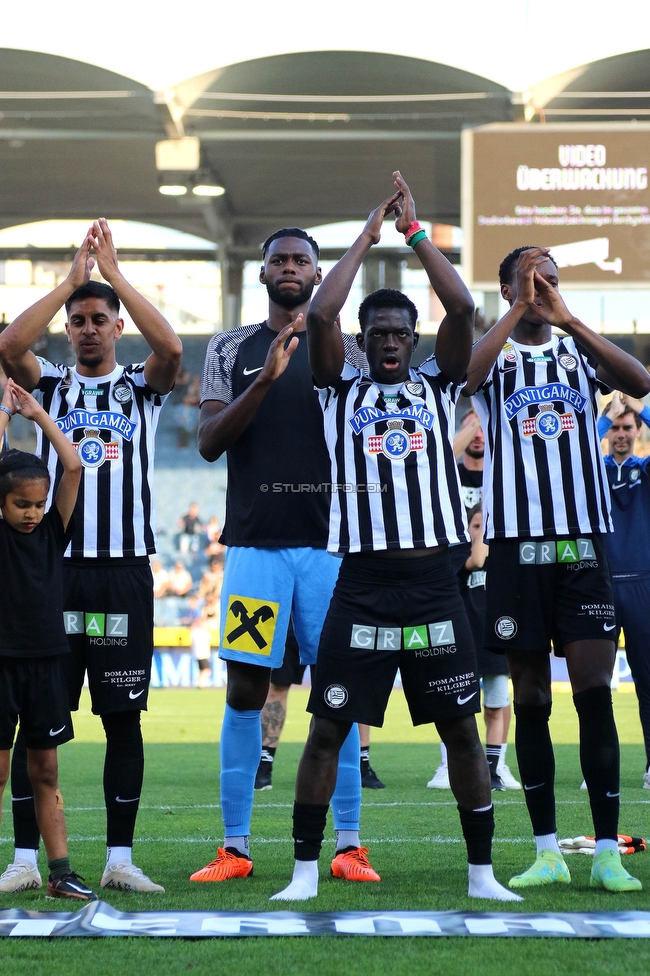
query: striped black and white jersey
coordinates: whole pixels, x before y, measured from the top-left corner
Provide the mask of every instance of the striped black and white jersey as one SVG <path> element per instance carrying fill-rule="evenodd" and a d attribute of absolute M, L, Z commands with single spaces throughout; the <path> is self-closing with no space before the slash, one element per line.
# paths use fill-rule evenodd
<path fill-rule="evenodd" d="M 82 477 L 75 510 L 75 533 L 65 556 L 79 558 L 128 557 L 145 556 L 156 551 L 153 485 L 155 434 L 161 409 L 168 396 L 155 393 L 146 383 L 143 363 L 126 366 L 117 365 L 109 375 L 98 377 L 82 377 L 72 368 L 39 358 L 41 377 L 34 394 L 57 425 L 75 445 L 82 464 Z M 51 475 L 50 505 L 63 471 L 55 451 L 37 427 L 37 453 L 47 464 Z"/>
<path fill-rule="evenodd" d="M 468 540 L 464 507 L 461 500 L 459 478 L 452 447 L 455 407 L 460 388 L 448 381 L 432 357 L 416 369 L 410 368 L 408 380 L 388 394 L 363 371 L 346 364 L 337 385 L 319 391 L 332 472 L 332 496 L 328 550 L 340 553 L 419 548 L 458 544 Z"/>
<path fill-rule="evenodd" d="M 492 370 L 474 398 L 486 439 L 484 478 L 484 518 L 487 539 L 611 532 L 608 488 L 596 425 L 596 390 L 607 388 L 596 379 L 597 361 L 571 337 L 552 336 L 546 345 L 525 346 L 511 340 L 504 345 Z"/>

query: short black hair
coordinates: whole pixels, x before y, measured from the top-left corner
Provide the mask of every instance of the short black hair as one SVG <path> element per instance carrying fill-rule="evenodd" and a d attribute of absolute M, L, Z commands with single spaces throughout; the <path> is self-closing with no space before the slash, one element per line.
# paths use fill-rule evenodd
<path fill-rule="evenodd" d="M 418 310 L 412 301 L 400 290 L 384 288 L 376 291 L 367 296 L 362 302 L 359 308 L 358 317 L 362 332 L 364 331 L 369 319 L 371 311 L 384 308 L 397 308 L 406 310 L 413 330 L 415 333 L 418 317 Z"/>
<path fill-rule="evenodd" d="M 89 298 L 96 298 L 104 300 L 110 309 L 119 315 L 120 307 L 120 301 L 114 289 L 109 285 L 98 281 L 90 280 L 85 284 L 76 289 L 65 303 L 66 313 L 69 314 L 72 304 L 77 301 L 82 301 Z"/>
<path fill-rule="evenodd" d="M 296 227 L 291 227 L 287 228 L 283 228 L 275 232 L 267 238 L 261 246 L 262 255 L 265 259 L 268 248 L 274 240 L 289 237 L 298 238 L 304 240 L 309 243 L 318 261 L 320 257 L 320 250 L 316 241 L 305 231 Z"/>
<path fill-rule="evenodd" d="M 467 520 L 468 526 L 476 514 L 483 514 L 482 503 L 480 502 L 471 507 L 467 512 Z"/>
<path fill-rule="evenodd" d="M 13 491 L 17 483 L 24 481 L 41 480 L 46 481 L 49 489 L 50 477 L 47 467 L 41 459 L 34 455 L 13 449 L 0 453 L 0 499 L 4 500 L 9 493 Z"/>
<path fill-rule="evenodd" d="M 539 245 L 526 245 L 515 249 L 506 256 L 501 263 L 499 269 L 499 281 L 501 285 L 507 284 L 511 283 L 515 266 L 521 253 L 527 250 L 541 246 Z M 558 265 L 550 253 L 547 257 L 558 270 Z"/>

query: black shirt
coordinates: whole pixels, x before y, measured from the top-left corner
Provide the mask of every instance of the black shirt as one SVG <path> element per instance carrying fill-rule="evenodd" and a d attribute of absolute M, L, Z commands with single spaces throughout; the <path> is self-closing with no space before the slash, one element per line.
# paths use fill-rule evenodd
<path fill-rule="evenodd" d="M 483 470 L 471 470 L 466 468 L 462 461 L 457 464 L 461 486 L 461 497 L 466 509 L 470 509 L 482 502 Z"/>
<path fill-rule="evenodd" d="M 31 533 L 21 533 L 0 518 L 0 565 L 4 568 L 2 585 L 0 589 L 0 656 L 25 657 L 43 657 L 70 652 L 63 622 L 63 587 L 62 582 L 63 554 L 73 534 L 74 524 L 72 518 L 65 531 L 57 508 L 54 504 Z"/>
<path fill-rule="evenodd" d="M 308 359 L 306 331 L 296 334 L 299 341 L 286 369 L 271 385 L 252 421 L 227 452 L 228 475 L 225 522 L 221 542 L 228 546 L 246 546 L 260 548 L 325 548 L 327 543 L 330 501 L 330 463 L 323 432 L 323 421 Z M 277 337 L 277 333 L 264 324 L 239 328 L 216 336 L 208 347 L 200 401 L 213 400 L 232 402 L 254 382 L 265 362 L 270 345 Z M 351 336 L 343 336 L 347 355 L 356 343 Z"/>

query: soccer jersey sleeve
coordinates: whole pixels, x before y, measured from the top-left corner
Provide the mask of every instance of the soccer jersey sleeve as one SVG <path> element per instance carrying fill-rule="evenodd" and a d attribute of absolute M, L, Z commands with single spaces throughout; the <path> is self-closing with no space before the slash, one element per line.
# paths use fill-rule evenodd
<path fill-rule="evenodd" d="M 417 368 L 417 372 L 419 372 L 436 379 L 441 390 L 450 397 L 451 401 L 456 404 L 461 391 L 466 384 L 465 378 L 460 384 L 453 383 L 441 370 L 436 360 L 435 355 L 430 357 L 426 360 Z"/>
<path fill-rule="evenodd" d="M 243 340 L 255 334 L 263 325 L 259 324 L 252 326 L 243 326 L 215 335 L 210 341 L 206 354 L 200 392 L 200 405 L 209 400 L 217 400 L 227 404 L 233 401 L 234 397 L 233 388 L 233 371 L 239 347 Z"/>
<path fill-rule="evenodd" d="M 162 406 L 170 395 L 171 391 L 165 394 L 161 394 L 155 391 L 147 384 L 144 372 L 145 368 L 145 362 L 135 364 L 131 364 L 124 369 L 124 376 L 135 386 L 142 389 L 144 396 L 147 400 L 151 401 L 154 406 Z M 117 389 L 122 381 L 118 380 L 115 386 Z M 119 393 L 117 397 L 119 400 Z"/>

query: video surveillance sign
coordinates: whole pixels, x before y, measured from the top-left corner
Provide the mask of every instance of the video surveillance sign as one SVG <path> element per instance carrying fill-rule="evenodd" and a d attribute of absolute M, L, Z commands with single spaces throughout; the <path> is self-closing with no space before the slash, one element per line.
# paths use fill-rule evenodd
<path fill-rule="evenodd" d="M 647 182 L 650 165 L 650 125 L 643 123 L 598 125 L 534 124 L 496 124 L 462 132 L 462 217 L 464 236 L 463 262 L 467 280 L 475 288 L 498 288 L 498 266 L 503 257 L 517 247 L 530 243 L 549 247 L 561 271 L 561 285 L 580 288 L 650 287 L 650 189 Z"/>

